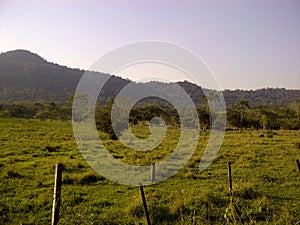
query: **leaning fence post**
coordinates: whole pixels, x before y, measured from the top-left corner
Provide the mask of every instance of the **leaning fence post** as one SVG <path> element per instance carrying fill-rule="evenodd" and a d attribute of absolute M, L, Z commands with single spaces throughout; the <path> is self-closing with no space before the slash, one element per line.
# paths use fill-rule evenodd
<path fill-rule="evenodd" d="M 300 171 L 300 162 L 298 158 L 296 161 L 297 162 L 299 173 Z"/>
<path fill-rule="evenodd" d="M 143 183 L 139 182 L 139 185 L 142 199 L 144 208 L 144 210 L 147 222 L 148 225 L 151 225 L 149 214 L 148 212 L 146 200 L 142 184 Z"/>
<path fill-rule="evenodd" d="M 59 210 L 61 199 L 61 193 L 62 175 L 62 164 L 58 163 L 57 162 L 55 169 L 55 177 L 54 190 L 53 201 L 52 218 L 52 225 L 57 225 L 59 220 Z"/>
<path fill-rule="evenodd" d="M 229 189 L 229 195 L 232 196 L 233 195 L 232 184 L 231 169 L 231 162 L 227 162 L 228 166 L 228 175 Z"/>
<path fill-rule="evenodd" d="M 155 163 L 152 163 L 152 167 L 151 176 L 151 180 L 153 184 L 155 181 Z"/>

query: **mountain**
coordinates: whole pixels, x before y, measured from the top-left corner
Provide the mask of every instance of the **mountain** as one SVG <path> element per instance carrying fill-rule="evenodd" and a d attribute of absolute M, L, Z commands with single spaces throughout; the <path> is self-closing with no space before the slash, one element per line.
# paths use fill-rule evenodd
<path fill-rule="evenodd" d="M 52 63 L 47 62 L 46 60 L 37 55 L 25 50 L 16 50 L 0 54 L 0 85 L 1 101 L 19 101 L 26 100 L 33 101 L 44 100 L 63 101 L 73 93 L 80 78 L 84 71 L 69 68 Z"/>
<path fill-rule="evenodd" d="M 75 91 L 77 85 L 81 77 L 85 71 L 77 69 L 70 68 L 53 63 L 47 61 L 38 55 L 25 50 L 15 50 L 0 54 L 0 102 L 9 101 L 40 101 L 63 102 L 68 101 Z M 271 106 L 284 105 L 294 101 L 300 102 L 300 90 L 288 90 L 281 88 L 265 88 L 267 89 L 252 90 L 248 91 L 242 90 L 227 90 L 223 91 L 224 96 L 227 106 L 234 104 L 237 100 L 244 99 L 248 100 L 251 105 L 262 105 Z M 107 101 L 108 98 L 116 96 L 119 91 L 126 85 L 132 81 L 111 75 L 105 74 L 111 77 L 102 90 L 101 95 L 103 101 Z M 201 87 L 187 81 L 183 81 L 177 83 L 189 94 L 196 104 L 200 104 L 203 94 Z M 157 82 L 157 88 L 164 88 L 166 84 Z M 147 102 L 157 102 L 157 99 L 149 98 Z"/>
<path fill-rule="evenodd" d="M 85 71 L 83 70 L 69 68 L 65 66 L 61 66 L 57 64 L 48 62 L 38 55 L 25 50 L 16 50 L 0 54 L 0 92 L 1 96 L 0 101 L 43 101 L 65 102 L 74 94 L 76 87 L 81 77 Z M 119 91 L 118 88 L 123 86 L 130 81 L 115 76 L 111 76 L 110 82 L 105 87 L 103 92 L 105 92 L 107 97 L 115 95 Z"/>

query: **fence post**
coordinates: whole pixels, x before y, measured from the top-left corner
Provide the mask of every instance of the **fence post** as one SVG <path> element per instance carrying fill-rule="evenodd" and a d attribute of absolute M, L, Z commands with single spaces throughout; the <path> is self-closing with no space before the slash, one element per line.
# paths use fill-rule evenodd
<path fill-rule="evenodd" d="M 52 225 L 57 225 L 59 220 L 59 210 L 61 199 L 61 194 L 62 176 L 62 164 L 58 163 L 57 162 L 55 169 L 55 177 L 54 190 L 53 201 L 52 218 Z"/>
<path fill-rule="evenodd" d="M 298 158 L 296 161 L 297 162 L 299 173 L 300 171 L 300 162 Z"/>
<path fill-rule="evenodd" d="M 151 180 L 153 184 L 155 181 L 155 163 L 152 163 L 152 167 L 151 176 Z"/>
<path fill-rule="evenodd" d="M 142 184 L 140 181 L 139 184 L 141 195 L 144 208 L 144 210 L 147 222 L 147 225 L 151 225 L 149 214 L 148 212 L 146 200 Z"/>
<path fill-rule="evenodd" d="M 231 162 L 227 162 L 228 166 L 228 175 L 229 189 L 229 195 L 232 196 L 233 195 L 232 184 L 231 169 Z"/>

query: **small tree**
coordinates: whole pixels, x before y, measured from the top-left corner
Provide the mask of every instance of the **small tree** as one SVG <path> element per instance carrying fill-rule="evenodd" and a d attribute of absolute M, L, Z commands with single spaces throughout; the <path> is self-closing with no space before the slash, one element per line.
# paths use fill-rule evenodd
<path fill-rule="evenodd" d="M 262 130 L 265 131 L 266 131 L 268 123 L 268 117 L 264 114 L 263 114 L 260 119 L 260 122 L 262 126 Z"/>
<path fill-rule="evenodd" d="M 107 105 L 107 106 L 102 107 L 96 111 L 96 125 L 97 129 L 98 129 L 108 134 L 109 134 L 111 139 L 116 140 L 118 139 L 118 136 L 120 136 L 122 131 L 126 129 L 128 126 L 128 124 L 126 124 L 123 122 L 115 121 L 115 125 L 116 131 L 114 131 L 112 124 L 111 116 L 112 106 L 114 101 L 112 98 Z"/>
<path fill-rule="evenodd" d="M 209 110 L 206 108 L 199 108 L 198 110 L 198 114 L 200 122 L 200 126 L 204 131 L 210 128 L 210 119 Z"/>
<path fill-rule="evenodd" d="M 238 100 L 235 105 L 235 109 L 238 113 L 239 115 L 239 119 L 240 131 L 242 134 L 243 124 L 244 114 L 245 110 L 249 109 L 250 108 L 249 104 L 247 100 Z"/>

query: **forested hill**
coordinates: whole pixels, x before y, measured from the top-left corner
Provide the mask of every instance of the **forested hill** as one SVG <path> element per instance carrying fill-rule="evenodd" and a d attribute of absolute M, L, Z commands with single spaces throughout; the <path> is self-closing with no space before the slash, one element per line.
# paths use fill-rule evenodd
<path fill-rule="evenodd" d="M 77 69 L 73 69 L 53 63 L 48 62 L 36 54 L 30 52 L 25 50 L 16 50 L 0 54 L 0 101 L 42 101 L 65 102 L 72 96 L 81 77 L 85 71 Z M 116 87 L 121 86 L 129 82 L 129 81 L 116 77 L 112 76 L 110 84 Z M 105 89 L 106 96 L 113 96 L 119 88 L 113 88 L 107 85 Z"/>
<path fill-rule="evenodd" d="M 287 105 L 288 103 L 295 102 L 300 102 L 300 90 L 292 90 L 281 88 L 263 88 L 265 89 L 251 90 L 224 90 L 223 92 L 225 99 L 227 105 L 231 105 L 235 104 L 236 101 L 242 99 L 248 100 L 251 106 L 252 105 L 277 106 Z"/>
<path fill-rule="evenodd" d="M 16 50 L 0 54 L 0 85 L 1 101 L 18 101 L 22 100 L 35 101 L 42 100 L 65 101 L 73 93 L 80 78 L 84 71 L 69 68 L 52 63 L 47 62 L 46 60 L 37 55 L 25 50 Z"/>
<path fill-rule="evenodd" d="M 25 50 L 16 50 L 0 54 L 0 102 L 9 101 L 40 101 L 63 102 L 68 101 L 74 92 L 81 77 L 85 71 L 78 69 L 73 69 L 53 63 L 47 61 L 38 55 Z M 300 90 L 292 90 L 267 88 L 253 91 L 237 90 L 224 90 L 225 103 L 229 106 L 235 103 L 237 100 L 244 99 L 249 100 L 250 105 L 262 105 L 271 106 L 284 105 L 290 102 L 296 101 L 300 102 Z M 123 87 L 132 81 L 115 76 L 111 76 L 102 93 L 104 98 L 114 97 Z M 196 85 L 185 81 L 177 83 L 183 87 L 192 98 L 196 104 L 200 104 L 203 94 L 202 89 Z M 159 87 L 169 84 L 158 84 Z"/>

